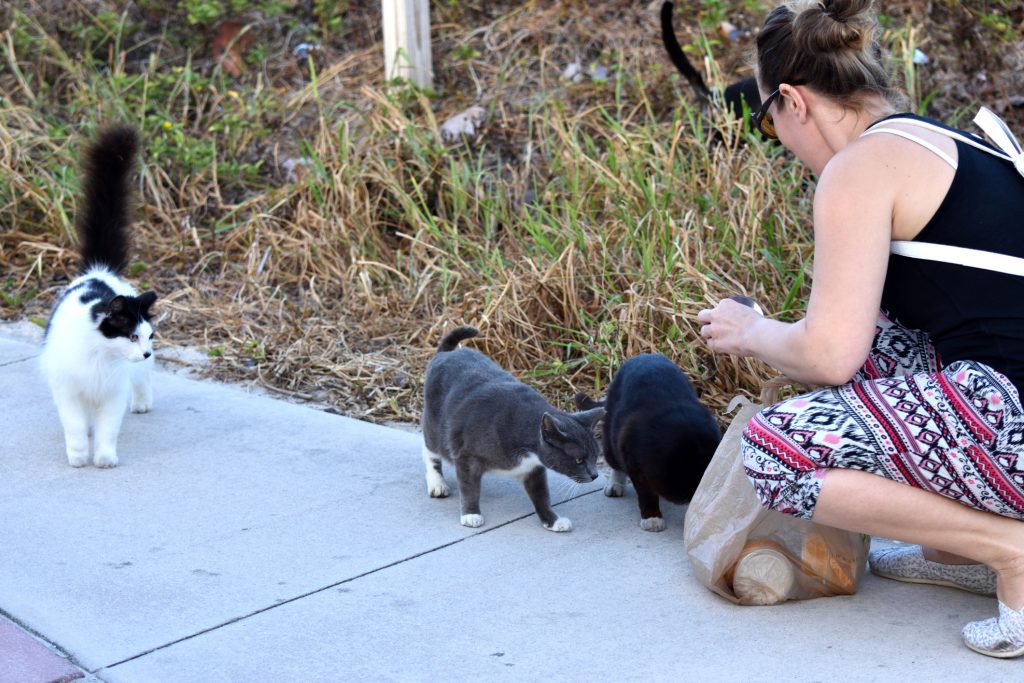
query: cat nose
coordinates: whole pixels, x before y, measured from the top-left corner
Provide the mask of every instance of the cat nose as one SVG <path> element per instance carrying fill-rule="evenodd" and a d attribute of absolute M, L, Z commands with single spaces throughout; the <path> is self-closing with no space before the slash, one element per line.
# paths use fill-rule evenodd
<path fill-rule="evenodd" d="M 142 355 L 144 355 L 144 359 L 147 359 L 151 357 L 152 353 L 148 351 L 147 351 Z"/>

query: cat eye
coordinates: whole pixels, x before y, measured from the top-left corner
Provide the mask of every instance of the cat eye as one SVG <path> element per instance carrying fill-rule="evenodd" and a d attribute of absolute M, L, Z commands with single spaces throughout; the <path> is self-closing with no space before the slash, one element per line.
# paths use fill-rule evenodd
<path fill-rule="evenodd" d="M 583 464 L 584 462 L 585 461 L 581 458 L 576 458 L 575 461 L 576 464 L 579 465 Z"/>
<path fill-rule="evenodd" d="M 136 334 L 132 334 L 129 338 L 132 343 L 134 343 L 138 342 L 139 338 L 140 337 Z"/>

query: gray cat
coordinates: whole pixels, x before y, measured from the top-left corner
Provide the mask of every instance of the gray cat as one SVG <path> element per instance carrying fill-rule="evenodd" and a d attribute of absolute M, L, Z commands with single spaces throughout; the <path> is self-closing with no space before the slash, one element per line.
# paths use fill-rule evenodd
<path fill-rule="evenodd" d="M 518 380 L 480 352 L 466 348 L 456 348 L 461 341 L 479 335 L 477 328 L 462 325 L 446 335 L 428 366 L 425 381 L 422 427 L 424 438 L 423 456 L 428 494 L 436 498 L 448 497 L 449 489 L 442 472 L 442 458 L 454 465 L 461 498 L 461 524 L 479 528 L 484 522 L 479 506 L 482 474 L 495 471 L 517 478 L 525 488 L 545 528 L 554 531 L 571 531 L 571 521 L 556 514 L 551 508 L 545 468 L 550 468 L 579 483 L 588 483 L 597 478 L 596 462 L 600 451 L 591 427 L 605 415 L 603 407 L 571 414 L 555 409 L 536 391 Z"/>

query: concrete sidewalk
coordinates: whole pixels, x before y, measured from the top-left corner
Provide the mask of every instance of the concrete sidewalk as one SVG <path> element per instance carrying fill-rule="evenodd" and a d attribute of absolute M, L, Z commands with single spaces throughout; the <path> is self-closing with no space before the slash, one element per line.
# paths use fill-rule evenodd
<path fill-rule="evenodd" d="M 119 441 L 120 466 L 111 470 L 68 467 L 58 417 L 35 364 L 38 347 L 0 335 L 0 612 L 51 644 L 92 679 L 109 682 L 374 681 L 726 681 L 749 680 L 808 681 L 1024 681 L 1024 662 L 995 660 L 971 653 L 959 639 L 965 622 L 995 615 L 996 600 L 938 587 L 909 585 L 867 576 L 857 596 L 797 602 L 767 608 L 735 607 L 694 581 L 681 543 L 684 508 L 668 506 L 666 532 L 642 532 L 633 490 L 620 500 L 602 496 L 603 479 L 582 488 L 553 473 L 549 475 L 560 514 L 572 518 L 574 530 L 563 535 L 543 530 L 517 482 L 485 476 L 482 504 L 486 525 L 473 530 L 460 526 L 457 496 L 438 501 L 426 495 L 418 434 L 364 423 L 227 386 L 159 371 L 154 376 L 155 406 L 151 414 L 126 416 Z M 5 642 L 0 634 L 0 681 L 4 680 Z"/>

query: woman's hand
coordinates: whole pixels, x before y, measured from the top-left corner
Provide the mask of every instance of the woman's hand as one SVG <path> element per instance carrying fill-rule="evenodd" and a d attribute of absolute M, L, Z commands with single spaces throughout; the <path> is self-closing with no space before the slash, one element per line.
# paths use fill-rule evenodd
<path fill-rule="evenodd" d="M 752 307 L 739 302 L 731 298 L 720 300 L 716 308 L 700 310 L 696 318 L 703 324 L 699 333 L 705 339 L 709 349 L 717 353 L 726 353 L 742 357 L 753 356 L 754 352 L 750 344 L 750 331 L 759 321 L 763 320 L 763 316 Z"/>

